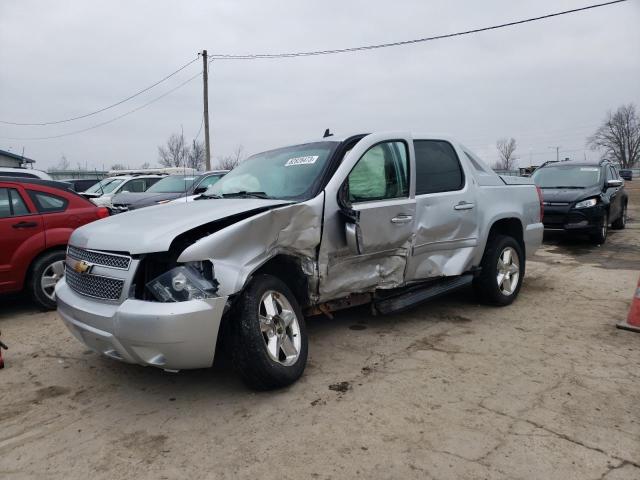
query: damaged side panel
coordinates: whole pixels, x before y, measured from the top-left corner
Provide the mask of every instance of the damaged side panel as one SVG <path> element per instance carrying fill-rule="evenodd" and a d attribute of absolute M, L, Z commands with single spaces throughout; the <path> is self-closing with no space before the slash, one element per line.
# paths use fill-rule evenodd
<path fill-rule="evenodd" d="M 230 295 L 238 292 L 242 289 L 251 273 L 277 254 L 284 253 L 299 257 L 306 271 L 312 271 L 316 258 L 316 249 L 321 239 L 324 193 L 306 202 L 292 204 L 266 211 L 238 222 L 199 240 L 184 250 L 178 258 L 179 262 L 199 261 L 207 259 L 213 262 L 216 278 L 220 285 L 219 294 Z M 309 283 L 315 285 L 315 281 Z"/>

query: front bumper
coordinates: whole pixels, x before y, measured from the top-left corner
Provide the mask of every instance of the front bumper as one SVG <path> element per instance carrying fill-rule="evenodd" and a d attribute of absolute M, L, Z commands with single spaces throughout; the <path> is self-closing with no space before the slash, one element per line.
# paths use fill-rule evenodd
<path fill-rule="evenodd" d="M 577 209 L 550 207 L 545 206 L 543 223 L 546 230 L 562 230 L 570 232 L 592 232 L 597 231 L 601 226 L 606 211 L 602 205 L 597 205 L 593 207 Z"/>
<path fill-rule="evenodd" d="M 101 301 L 80 295 L 70 289 L 63 278 L 56 286 L 56 292 L 59 315 L 74 336 L 92 350 L 118 360 L 141 365 L 148 365 L 170 370 L 202 368 L 210 367 L 213 363 L 219 328 L 228 297 L 172 303 L 164 303 L 127 299 L 120 304 Z"/>

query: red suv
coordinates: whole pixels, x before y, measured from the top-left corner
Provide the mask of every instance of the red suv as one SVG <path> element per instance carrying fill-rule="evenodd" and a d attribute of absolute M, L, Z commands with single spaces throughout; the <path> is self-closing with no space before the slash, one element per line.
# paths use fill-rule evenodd
<path fill-rule="evenodd" d="M 56 305 L 54 288 L 56 283 L 64 274 L 65 249 L 69 238 L 75 228 L 110 215 L 105 207 L 96 207 L 93 203 L 68 189 L 68 185 L 52 181 L 23 178 L 0 177 L 0 293 L 9 293 L 27 289 L 34 300 L 41 306 L 47 309 L 54 309 Z"/>

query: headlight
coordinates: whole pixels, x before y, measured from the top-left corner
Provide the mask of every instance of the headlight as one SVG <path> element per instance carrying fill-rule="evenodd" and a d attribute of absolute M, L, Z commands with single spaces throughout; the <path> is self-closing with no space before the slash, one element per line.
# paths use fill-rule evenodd
<path fill-rule="evenodd" d="M 579 202 L 574 205 L 574 208 L 580 209 L 581 208 L 586 208 L 595 206 L 597 204 L 597 200 L 596 198 L 593 198 L 585 200 Z"/>
<path fill-rule="evenodd" d="M 217 290 L 217 281 L 205 279 L 201 272 L 197 267 L 198 263 L 193 265 L 187 264 L 173 268 L 149 282 L 146 287 L 159 302 L 176 302 L 209 298 L 214 297 Z"/>

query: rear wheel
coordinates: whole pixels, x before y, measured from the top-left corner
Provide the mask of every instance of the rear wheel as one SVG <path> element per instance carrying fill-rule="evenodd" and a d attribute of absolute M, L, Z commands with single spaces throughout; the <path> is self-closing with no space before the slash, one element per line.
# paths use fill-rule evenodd
<path fill-rule="evenodd" d="M 52 310 L 56 308 L 55 286 L 60 279 L 64 276 L 64 269 L 65 251 L 53 251 L 45 254 L 38 258 L 33 264 L 27 287 L 32 298 L 42 309 Z"/>
<path fill-rule="evenodd" d="M 308 349 L 308 343 L 304 318 L 297 301 L 289 288 L 279 279 L 270 275 L 258 275 L 251 281 L 238 301 L 235 318 L 230 319 L 233 326 L 233 355 L 236 368 L 247 385 L 254 389 L 265 390 L 283 387 L 295 382 L 302 374 L 306 365 Z"/>
<path fill-rule="evenodd" d="M 615 229 L 624 229 L 626 226 L 627 209 L 627 205 L 626 202 L 623 206 L 621 215 L 616 221 L 612 222 L 612 228 Z"/>
<path fill-rule="evenodd" d="M 590 240 L 591 238 L 592 243 L 599 245 L 604 244 L 606 240 L 608 232 L 608 227 L 609 219 L 608 214 L 606 211 L 602 219 L 601 224 L 596 232 L 590 235 Z"/>
<path fill-rule="evenodd" d="M 498 234 L 489 238 L 481 264 L 481 273 L 474 281 L 474 287 L 479 300 L 484 303 L 500 306 L 509 305 L 514 301 L 520 290 L 525 270 L 525 259 L 522 248 L 518 241 L 512 237 Z"/>

